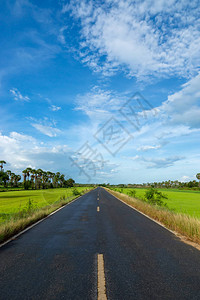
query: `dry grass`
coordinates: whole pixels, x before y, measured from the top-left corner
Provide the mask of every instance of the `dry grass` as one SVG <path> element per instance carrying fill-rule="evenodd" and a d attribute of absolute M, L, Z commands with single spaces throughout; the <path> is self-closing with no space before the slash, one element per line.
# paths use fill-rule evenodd
<path fill-rule="evenodd" d="M 182 235 L 191 241 L 200 244 L 200 220 L 183 214 L 175 213 L 165 208 L 160 207 L 151 205 L 143 201 L 130 197 L 127 195 L 114 191 L 107 189 L 106 190 L 112 194 L 125 202 L 135 208 L 147 215 L 153 219 L 161 223 L 166 227 Z"/>
<path fill-rule="evenodd" d="M 54 211 L 70 202 L 80 196 L 81 195 L 75 195 L 77 196 L 72 196 L 65 199 L 63 199 L 63 198 L 51 205 L 41 208 L 30 211 L 25 214 L 19 214 L 12 217 L 4 223 L 0 224 L 0 243 L 1 243 L 23 230 L 34 223 L 35 223 L 40 220 L 47 216 Z M 83 194 L 89 191 L 85 190 L 82 194 Z"/>

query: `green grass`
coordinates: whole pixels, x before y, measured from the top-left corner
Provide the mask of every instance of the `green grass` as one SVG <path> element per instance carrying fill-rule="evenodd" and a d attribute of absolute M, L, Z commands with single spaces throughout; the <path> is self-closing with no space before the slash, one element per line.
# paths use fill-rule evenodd
<path fill-rule="evenodd" d="M 0 220 L 0 243 L 4 242 L 9 238 L 18 233 L 30 225 L 47 216 L 52 212 L 61 207 L 65 205 L 74 199 L 87 192 L 94 187 L 76 187 L 76 193 L 73 194 L 74 188 L 64 188 L 44 190 L 17 191 L 14 191 L 0 193 L 0 211 L 1 215 Z"/>
<path fill-rule="evenodd" d="M 24 190 L 24 188 L 22 187 L 7 187 L 5 188 L 4 186 L 0 186 L 0 192 L 11 191 L 15 191 Z"/>
<path fill-rule="evenodd" d="M 200 191 L 194 191 L 190 190 L 190 191 L 186 190 L 186 191 L 182 190 L 170 189 L 157 189 L 167 195 L 168 199 L 164 199 L 164 202 L 166 202 L 169 209 L 173 211 L 178 213 L 182 213 L 193 217 L 200 218 Z M 136 198 L 140 199 L 144 199 L 145 192 L 147 189 L 134 188 L 136 189 L 128 188 L 123 188 L 123 193 L 128 194 L 128 191 L 133 190 L 137 191 L 136 192 Z M 121 189 L 117 189 L 118 191 Z"/>
<path fill-rule="evenodd" d="M 66 199 L 73 196 L 73 188 L 57 188 L 57 189 L 35 190 L 12 191 L 4 192 L 0 193 L 0 223 L 1 223 L 9 219 L 14 215 L 18 213 L 24 209 L 26 207 L 29 200 L 30 198 L 33 202 L 35 207 L 40 208 L 50 205 L 60 200 L 61 197 L 65 197 Z M 76 189 L 81 193 L 81 192 L 87 188 L 84 187 L 77 187 Z"/>

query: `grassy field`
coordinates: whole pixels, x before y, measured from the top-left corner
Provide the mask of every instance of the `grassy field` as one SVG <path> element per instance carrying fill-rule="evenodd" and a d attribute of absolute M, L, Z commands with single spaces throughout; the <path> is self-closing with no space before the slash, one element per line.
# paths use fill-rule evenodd
<path fill-rule="evenodd" d="M 75 188 L 63 188 L 44 190 L 37 190 L 15 191 L 1 192 L 0 195 L 0 243 L 5 241 L 14 235 L 18 233 L 24 229 L 28 226 L 36 222 L 41 219 L 47 217 L 51 213 L 57 209 L 65 205 L 82 194 L 86 193 L 94 187 L 77 187 Z"/>
<path fill-rule="evenodd" d="M 36 190 L 11 191 L 5 192 L 0 192 L 0 223 L 1 223 L 9 219 L 14 215 L 27 208 L 29 200 L 31 200 L 33 208 L 41 208 L 52 204 L 60 200 L 61 197 L 69 198 L 73 196 L 73 188 L 60 188 L 56 189 Z M 78 192 L 82 193 L 81 192 L 87 188 L 83 187 L 77 187 Z"/>
<path fill-rule="evenodd" d="M 183 213 L 188 215 L 194 217 L 200 218 L 200 191 L 190 191 L 186 190 L 186 191 L 182 190 L 172 189 L 157 189 L 167 195 L 168 199 L 164 199 L 164 202 L 166 202 L 169 209 L 175 211 L 173 212 Z M 121 189 L 117 189 L 118 191 L 122 190 L 123 193 L 127 195 L 130 190 L 134 190 L 136 191 L 136 195 L 135 197 L 139 199 L 143 199 L 145 194 L 146 189 L 138 188 L 133 189 L 129 188 L 125 188 Z"/>

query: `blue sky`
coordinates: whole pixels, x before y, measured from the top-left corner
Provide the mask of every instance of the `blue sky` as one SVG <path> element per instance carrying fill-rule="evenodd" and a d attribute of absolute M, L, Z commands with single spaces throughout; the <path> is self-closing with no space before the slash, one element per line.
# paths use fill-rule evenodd
<path fill-rule="evenodd" d="M 138 183 L 168 180 L 177 180 L 186 181 L 195 179 L 196 172 L 200 172 L 200 72 L 200 17 L 199 1 L 152 0 L 140 1 L 119 0 L 95 1 L 57 1 L 3 0 L 0 4 L 0 116 L 0 159 L 7 161 L 6 169 L 19 173 L 27 167 L 63 172 L 68 177 L 72 177 L 78 182 Z"/>

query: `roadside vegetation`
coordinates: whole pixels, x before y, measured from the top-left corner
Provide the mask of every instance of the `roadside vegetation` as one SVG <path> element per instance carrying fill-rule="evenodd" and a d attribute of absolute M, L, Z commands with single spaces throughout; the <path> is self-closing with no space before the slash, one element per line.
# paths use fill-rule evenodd
<path fill-rule="evenodd" d="M 52 212 L 61 207 L 65 205 L 74 199 L 82 195 L 87 192 L 94 187 L 84 187 L 60 188 L 53 190 L 49 189 L 44 191 L 40 190 L 30 191 L 15 191 L 0 193 L 0 243 L 1 243 L 24 229 L 28 226 L 47 216 Z"/>
<path fill-rule="evenodd" d="M 110 188 L 106 189 L 115 196 L 122 200 L 128 204 L 166 226 L 168 228 L 184 236 L 191 241 L 200 244 L 200 213 L 199 214 L 199 218 L 173 210 L 168 207 L 170 202 L 168 198 L 169 193 L 157 190 L 155 188 L 143 189 L 141 192 L 141 189 L 119 188 Z M 194 195 L 198 197 L 198 201 L 199 213 L 200 211 L 200 193 L 195 192 Z M 177 192 L 176 196 L 182 194 L 182 199 L 184 199 L 184 192 Z M 190 205 L 190 198 L 188 198 L 186 202 Z M 190 191 L 189 196 L 193 195 Z"/>
<path fill-rule="evenodd" d="M 49 171 L 44 171 L 41 169 L 37 169 L 27 168 L 22 171 L 22 176 L 14 173 L 9 170 L 4 171 L 5 161 L 1 160 L 0 163 L 0 243 L 26 228 L 26 227 L 47 216 L 54 211 L 87 192 L 93 188 L 93 186 L 84 185 L 78 186 L 72 178 L 65 179 L 65 176 L 59 172 L 54 173 Z M 22 177 L 24 181 L 21 181 Z"/>
<path fill-rule="evenodd" d="M 154 191 L 155 190 L 159 193 L 161 192 L 164 197 L 164 199 L 162 196 L 162 201 L 171 211 L 188 215 L 200 219 L 200 191 L 193 190 L 165 189 L 155 189 L 154 187 Z M 117 191 L 128 195 L 134 198 L 145 201 L 147 200 L 146 196 L 146 192 L 151 194 L 151 188 L 143 189 L 145 188 L 134 188 L 136 189 L 128 188 L 110 188 L 116 191 Z"/>

